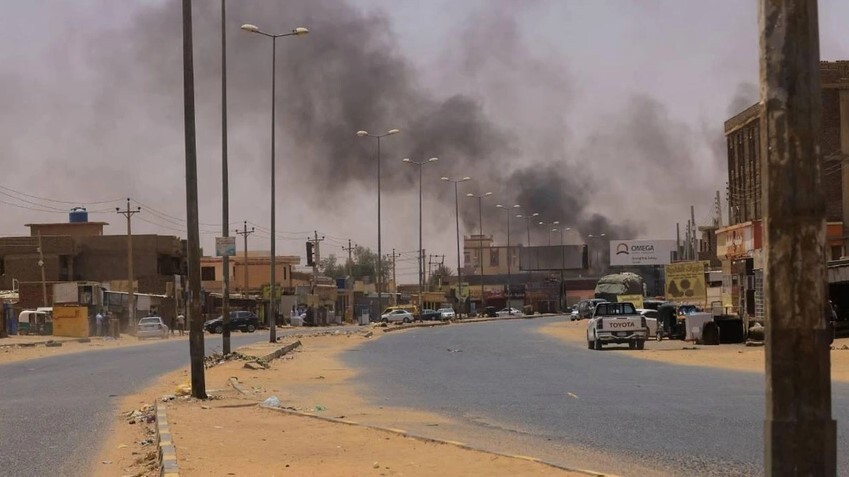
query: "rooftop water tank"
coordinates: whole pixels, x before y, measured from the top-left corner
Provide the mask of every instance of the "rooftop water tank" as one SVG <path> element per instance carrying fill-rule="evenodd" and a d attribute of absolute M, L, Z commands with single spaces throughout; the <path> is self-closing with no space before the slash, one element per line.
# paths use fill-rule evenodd
<path fill-rule="evenodd" d="M 83 223 L 88 222 L 88 214 L 86 208 L 82 207 L 75 207 L 71 209 L 69 216 L 69 221 L 72 223 Z"/>

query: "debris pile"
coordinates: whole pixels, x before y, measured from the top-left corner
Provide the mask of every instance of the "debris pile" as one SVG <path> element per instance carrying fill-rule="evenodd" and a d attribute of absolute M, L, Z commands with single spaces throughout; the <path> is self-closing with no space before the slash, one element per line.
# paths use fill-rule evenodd
<path fill-rule="evenodd" d="M 154 405 L 147 405 L 140 409 L 129 411 L 125 413 L 125 417 L 130 425 L 141 423 L 145 424 L 155 422 L 156 418 L 156 413 Z"/>
<path fill-rule="evenodd" d="M 269 367 L 268 363 L 258 357 L 247 355 L 237 352 L 233 352 L 226 355 L 216 352 L 204 358 L 204 367 L 207 369 L 211 368 L 226 361 L 239 360 L 256 363 L 262 367 L 267 368 Z"/>

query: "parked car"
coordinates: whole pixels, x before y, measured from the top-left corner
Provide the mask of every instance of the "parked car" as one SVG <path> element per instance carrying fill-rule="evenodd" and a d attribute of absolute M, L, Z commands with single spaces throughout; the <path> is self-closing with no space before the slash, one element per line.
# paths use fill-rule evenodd
<path fill-rule="evenodd" d="M 144 317 L 138 322 L 136 335 L 139 340 L 146 338 L 156 338 L 167 339 L 169 336 L 169 327 L 164 322 L 161 317 L 155 316 L 150 317 Z"/>
<path fill-rule="evenodd" d="M 441 308 L 436 311 L 440 314 L 440 319 L 443 320 L 447 320 L 454 319 L 456 316 L 455 311 L 451 308 Z"/>
<path fill-rule="evenodd" d="M 638 309 L 636 310 L 640 315 L 644 317 L 646 321 L 646 325 L 648 329 L 648 338 L 655 338 L 657 334 L 657 310 L 642 308 L 644 309 Z"/>
<path fill-rule="evenodd" d="M 423 309 L 421 315 L 420 319 L 423 321 L 432 321 L 441 319 L 441 314 L 439 311 L 431 309 Z"/>
<path fill-rule="evenodd" d="M 259 326 L 259 320 L 256 314 L 249 311 L 231 311 L 229 327 L 230 331 L 238 330 L 244 332 L 254 332 Z M 220 316 L 214 319 L 206 321 L 203 326 L 204 330 L 213 333 L 223 333 L 224 329 L 223 316 Z"/>
<path fill-rule="evenodd" d="M 496 314 L 498 317 L 521 316 L 525 315 L 523 312 L 517 309 L 510 307 L 497 311 Z"/>
<path fill-rule="evenodd" d="M 393 322 L 398 323 L 400 322 L 407 323 L 414 321 L 414 316 L 410 312 L 405 310 L 395 309 L 388 313 L 381 315 L 381 321 L 385 323 Z"/>
<path fill-rule="evenodd" d="M 385 315 L 397 310 L 407 311 L 408 312 L 415 316 L 418 314 L 418 306 L 410 304 L 400 305 L 389 306 L 382 311 L 381 316 Z"/>
<path fill-rule="evenodd" d="M 583 300 L 578 303 L 578 319 L 589 319 L 591 318 L 597 304 L 607 302 L 607 300 L 596 298 L 591 299 Z"/>
<path fill-rule="evenodd" d="M 579 319 L 578 310 L 578 305 L 576 304 L 572 306 L 570 316 L 570 321 L 575 321 Z"/>

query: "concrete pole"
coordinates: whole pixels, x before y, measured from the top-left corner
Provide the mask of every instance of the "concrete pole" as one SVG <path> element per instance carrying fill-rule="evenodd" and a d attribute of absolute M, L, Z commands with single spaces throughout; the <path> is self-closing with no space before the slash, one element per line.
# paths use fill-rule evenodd
<path fill-rule="evenodd" d="M 248 293 L 249 285 L 248 260 L 248 243 L 247 239 L 250 234 L 254 233 L 254 228 L 252 227 L 249 231 L 246 226 L 246 221 L 243 221 L 243 230 L 236 230 L 236 233 L 243 236 L 244 242 L 244 251 L 243 249 L 244 264 L 243 277 L 244 275 L 243 291 L 243 295 L 246 299 Z"/>
<path fill-rule="evenodd" d="M 226 47 L 226 0 L 221 0 L 221 36 L 222 48 L 221 52 L 222 58 L 222 145 L 222 227 L 223 237 L 229 237 L 229 186 L 227 133 L 227 100 Z M 223 318 L 222 349 L 223 354 L 227 355 L 231 352 L 230 333 L 229 325 L 230 321 L 229 301 L 230 289 L 230 269 L 229 256 L 225 254 L 222 261 L 223 281 L 222 314 Z"/>
<path fill-rule="evenodd" d="M 38 232 L 38 242 L 39 264 L 41 276 L 42 293 L 43 303 L 42 307 L 46 307 L 50 306 L 48 300 L 46 285 L 46 280 L 45 267 L 46 265 L 44 261 L 43 244 L 40 232 Z"/>
<path fill-rule="evenodd" d="M 198 204 L 197 169 L 197 157 L 195 123 L 194 85 L 192 33 L 192 11 L 191 0 L 182 0 L 183 40 L 184 118 L 185 145 L 186 157 L 185 161 L 186 189 L 189 288 L 188 316 L 190 327 L 190 359 L 192 396 L 198 399 L 206 399 L 205 378 L 203 361 L 204 353 L 203 321 L 201 315 L 200 301 L 201 285 Z"/>
<path fill-rule="evenodd" d="M 127 258 L 128 262 L 128 330 L 135 330 L 136 325 L 135 314 L 134 275 L 133 264 L 133 248 L 131 226 L 131 219 L 133 215 L 140 212 L 140 207 L 137 207 L 135 211 L 130 208 L 130 198 L 127 198 L 127 206 L 126 210 L 116 209 L 119 214 L 125 216 L 127 223 L 128 254 Z"/>
<path fill-rule="evenodd" d="M 455 195 L 455 210 L 456 232 L 457 262 L 457 281 L 456 294 L 458 305 L 457 316 L 460 317 L 464 307 L 465 303 L 461 295 L 462 285 L 461 251 L 460 248 L 459 220 L 459 209 L 458 182 L 454 181 Z"/>
<path fill-rule="evenodd" d="M 842 158 L 841 163 L 842 201 L 843 238 L 844 242 L 842 257 L 849 256 L 849 90 L 839 89 L 840 125 L 840 139 Z"/>
<path fill-rule="evenodd" d="M 822 114 L 817 2 L 813 0 L 759 0 L 760 57 L 760 86 L 766 127 L 762 141 L 765 250 L 764 290 L 766 318 L 766 376 L 765 475 L 834 476 L 836 472 L 836 424 L 831 415 L 830 341 L 824 311 L 827 307 L 825 256 L 826 208 L 821 176 L 822 160 L 819 141 Z"/>
<path fill-rule="evenodd" d="M 276 343 L 276 320 L 277 316 L 276 303 L 276 200 L 276 174 L 275 170 L 276 164 L 276 133 L 275 135 L 276 114 L 276 36 L 272 36 L 272 88 L 271 101 L 272 105 L 271 124 L 271 207 L 270 229 L 271 231 L 270 244 L 270 281 L 269 312 L 268 323 L 270 331 L 269 338 L 269 342 Z"/>

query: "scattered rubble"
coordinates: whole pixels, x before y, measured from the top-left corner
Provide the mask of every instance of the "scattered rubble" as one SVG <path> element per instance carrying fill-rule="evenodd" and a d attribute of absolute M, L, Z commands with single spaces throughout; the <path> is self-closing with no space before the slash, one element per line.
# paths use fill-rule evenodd
<path fill-rule="evenodd" d="M 226 355 L 216 352 L 204 358 L 204 366 L 206 370 L 224 362 L 235 360 L 241 360 L 250 363 L 256 363 L 262 367 L 267 369 L 269 365 L 267 362 L 257 357 L 237 352 L 232 352 Z M 259 368 L 250 368 L 254 370 Z"/>
<path fill-rule="evenodd" d="M 130 425 L 140 423 L 150 423 L 155 422 L 155 408 L 151 405 L 147 405 L 142 408 L 137 410 L 129 411 L 125 413 L 125 417 Z"/>

